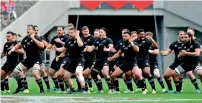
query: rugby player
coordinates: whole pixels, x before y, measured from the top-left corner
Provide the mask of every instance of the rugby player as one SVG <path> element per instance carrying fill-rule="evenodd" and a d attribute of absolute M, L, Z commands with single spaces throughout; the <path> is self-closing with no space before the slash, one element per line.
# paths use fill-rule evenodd
<path fill-rule="evenodd" d="M 43 48 L 41 52 L 42 52 L 41 58 L 40 71 L 42 76 L 47 88 L 47 91 L 50 92 L 50 86 L 48 76 L 46 72 L 45 63 L 44 62 L 45 56 L 44 58 L 45 54 L 45 49 L 48 45 L 48 43 L 44 37 L 40 35 L 38 26 L 34 25 L 36 34 L 39 36 L 44 44 L 44 50 Z"/>
<path fill-rule="evenodd" d="M 152 40 L 148 40 L 146 37 L 145 33 L 143 29 L 139 29 L 137 32 L 137 39 L 134 41 L 137 42 L 139 47 L 139 51 L 137 57 L 138 60 L 137 61 L 138 67 L 142 69 L 144 75 L 147 77 L 150 84 L 152 88 L 152 93 L 155 94 L 156 92 L 155 83 L 154 85 L 154 80 L 150 71 L 149 58 L 149 52 L 148 52 L 151 46 L 156 47 L 157 47 L 157 43 L 153 40 L 152 42 Z"/>
<path fill-rule="evenodd" d="M 145 89 L 146 85 L 143 77 L 142 74 L 141 70 L 138 68 L 137 63 L 136 57 L 137 53 L 138 51 L 139 53 L 139 46 L 138 48 L 137 43 L 135 43 L 133 38 L 131 38 L 131 33 L 129 32 L 124 32 L 123 39 L 125 41 L 121 48 L 116 54 L 109 58 L 107 59 L 110 61 L 117 58 L 121 56 L 122 53 L 124 53 L 124 60 L 122 64 L 121 63 L 120 67 L 116 68 L 114 72 L 112 73 L 111 77 L 114 81 L 115 85 L 118 85 L 118 82 L 117 77 L 122 74 L 125 73 L 125 76 L 131 77 L 131 75 L 138 79 L 140 81 L 139 84 L 140 82 L 140 87 L 143 88 L 143 92 L 141 93 L 146 94 L 146 90 Z M 123 68 L 125 69 L 122 69 Z"/>
<path fill-rule="evenodd" d="M 67 81 L 72 78 L 70 77 L 75 74 L 79 81 L 81 86 L 81 93 L 86 93 L 85 88 L 85 81 L 83 75 L 84 61 L 85 63 L 83 51 L 83 46 L 84 46 L 83 42 L 80 37 L 80 31 L 75 30 L 77 29 L 71 28 L 73 29 L 70 29 L 69 33 L 70 39 L 65 43 L 64 47 L 58 48 L 56 48 L 56 51 L 61 52 L 65 52 L 65 50 L 67 54 L 65 55 L 69 55 L 69 61 L 65 63 L 65 65 L 61 68 L 65 69 L 65 78 Z M 72 89 L 71 87 L 73 87 L 73 83 L 71 82 L 69 83 L 71 89 Z M 72 92 L 71 90 L 70 93 Z"/>
<path fill-rule="evenodd" d="M 178 59 L 182 61 L 181 66 L 184 70 L 185 71 L 181 71 L 177 68 L 176 68 L 174 73 L 172 74 L 173 76 L 174 81 L 176 85 L 176 89 L 175 93 L 180 94 L 181 92 L 179 84 L 179 80 L 178 75 L 184 72 L 192 72 L 192 70 L 196 70 L 194 71 L 200 76 L 198 77 L 202 77 L 202 71 L 201 64 L 199 56 L 200 56 L 201 47 L 199 43 L 197 43 L 199 42 L 193 39 L 193 35 L 192 34 L 188 32 L 189 33 L 185 33 L 183 36 L 184 41 L 184 45 L 178 55 Z M 190 77 L 191 80 L 193 85 L 194 85 L 196 89 L 196 93 L 200 93 L 200 88 L 199 90 L 198 84 L 196 78 L 193 79 Z"/>
<path fill-rule="evenodd" d="M 18 42 L 15 37 L 15 33 L 14 33 L 10 31 L 9 30 L 6 34 L 6 37 L 7 41 L 4 45 L 3 52 L 1 54 L 1 58 L 4 58 L 2 57 L 7 56 L 7 59 L 3 66 L 1 68 L 1 74 L 0 72 L 1 78 L 1 91 L 4 93 L 10 93 L 8 82 L 8 75 L 10 75 L 13 71 L 19 62 L 20 62 L 19 59 L 20 54 L 24 54 L 24 50 L 21 48 L 22 49 L 17 49 L 10 55 L 8 55 L 8 53 L 17 43 L 18 45 Z M 4 89 L 5 86 L 5 91 Z"/>
<path fill-rule="evenodd" d="M 67 93 L 65 92 L 64 83 L 64 71 L 65 71 L 62 67 L 68 60 L 68 56 L 66 55 L 64 56 L 59 58 L 59 60 L 55 60 L 58 58 L 55 58 L 52 62 L 49 70 L 49 74 L 51 77 L 54 83 L 55 87 L 53 90 L 54 91 L 56 91 L 58 93 Z M 62 47 L 66 44 L 65 43 L 69 38 L 69 36 L 64 34 L 64 27 L 60 26 L 58 26 L 57 29 L 57 36 L 54 36 L 51 41 L 48 47 L 46 48 L 49 49 L 54 49 L 55 47 L 58 48 Z M 56 57 L 60 55 L 63 52 L 60 52 L 56 51 Z M 60 86 L 60 90 L 59 88 Z"/>
<path fill-rule="evenodd" d="M 90 91 L 92 91 L 92 87 L 91 72 L 91 67 L 92 67 L 94 63 L 96 58 L 95 57 L 95 53 L 94 51 L 90 52 L 87 52 L 85 47 L 88 46 L 92 46 L 95 41 L 95 37 L 93 35 L 89 34 L 89 28 L 87 26 L 83 26 L 82 29 L 83 38 L 82 38 L 84 41 L 84 56 L 85 60 L 84 65 L 84 70 L 83 74 L 86 81 L 85 84 L 86 82 L 85 86 L 86 86 L 85 88 L 86 92 L 90 92 L 88 90 L 87 82 L 88 83 Z"/>
<path fill-rule="evenodd" d="M 152 46 L 151 45 L 149 52 L 149 57 L 150 71 L 152 73 L 153 77 L 157 78 L 158 81 L 161 86 L 162 90 L 162 92 L 165 92 L 166 91 L 163 81 L 163 79 L 160 74 L 158 67 L 157 55 L 159 54 L 159 50 L 156 46 L 156 48 Z M 146 32 L 146 35 L 147 39 L 154 41 L 153 38 L 153 33 L 151 32 Z"/>
<path fill-rule="evenodd" d="M 20 48 L 21 45 L 24 49 L 26 53 L 26 59 L 18 64 L 14 70 L 13 72 L 16 79 L 16 80 L 20 82 L 14 94 L 18 93 L 23 86 L 22 84 L 23 84 L 21 80 L 22 80 L 22 76 L 21 73 L 24 72 L 28 71 L 30 68 L 32 71 L 32 73 L 35 78 L 37 83 L 40 88 L 40 93 L 44 93 L 43 85 L 41 80 L 40 73 L 39 74 L 40 67 L 39 63 L 40 63 L 41 52 L 40 52 L 44 47 L 44 45 L 40 38 L 36 35 L 34 26 L 33 25 L 29 25 L 27 29 L 28 29 L 28 35 L 24 37 L 24 38 L 21 43 L 19 43 L 12 48 L 8 53 L 8 55 L 12 55 L 16 49 Z"/>
<path fill-rule="evenodd" d="M 108 93 L 112 93 L 112 89 L 110 77 L 109 72 L 109 62 L 107 60 L 108 56 L 109 58 L 110 51 L 111 51 L 113 47 L 113 43 L 111 39 L 106 36 L 107 32 L 106 28 L 102 27 L 101 27 L 99 32 L 100 36 L 100 38 L 95 40 L 95 42 L 93 46 L 88 46 L 88 49 L 87 47 L 86 51 L 91 52 L 94 50 L 95 50 L 96 56 L 96 60 L 95 64 L 93 68 L 92 74 L 92 78 L 93 78 L 95 82 L 96 80 L 99 85 L 98 84 L 98 89 L 101 93 L 103 92 L 102 87 L 102 85 L 101 80 L 97 80 L 97 75 L 101 72 L 106 80 L 106 81 L 108 85 L 109 89 Z"/>

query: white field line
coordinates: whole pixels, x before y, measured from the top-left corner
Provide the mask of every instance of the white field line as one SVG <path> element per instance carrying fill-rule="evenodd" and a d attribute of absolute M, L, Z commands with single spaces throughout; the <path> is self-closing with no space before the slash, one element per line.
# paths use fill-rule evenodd
<path fill-rule="evenodd" d="M 174 99 L 158 98 L 126 98 L 106 98 L 100 97 L 102 98 L 94 97 L 69 97 L 61 96 L 63 97 L 47 96 L 2 96 L 1 99 L 1 103 L 33 103 L 56 103 L 73 102 L 81 103 L 90 102 L 122 102 L 179 102 L 188 101 L 193 102 L 193 101 L 197 103 L 202 103 L 202 99 Z"/>

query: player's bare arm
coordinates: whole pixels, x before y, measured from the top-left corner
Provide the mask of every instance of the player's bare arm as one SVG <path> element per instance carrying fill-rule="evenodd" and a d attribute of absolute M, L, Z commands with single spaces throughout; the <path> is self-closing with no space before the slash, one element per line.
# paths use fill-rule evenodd
<path fill-rule="evenodd" d="M 118 52 L 111 57 L 108 58 L 108 61 L 112 61 L 112 60 L 117 58 L 121 56 L 122 52 L 120 49 Z"/>
<path fill-rule="evenodd" d="M 44 43 L 40 41 L 35 38 L 35 34 L 33 33 L 34 34 L 30 35 L 31 38 L 36 44 L 39 48 L 44 48 Z"/>
<path fill-rule="evenodd" d="M 80 33 L 81 32 L 77 30 L 76 33 L 77 43 L 79 47 L 82 47 L 83 45 L 83 43 L 79 35 Z"/>
<path fill-rule="evenodd" d="M 16 49 L 15 52 L 20 54 L 24 54 L 25 52 L 23 48 L 19 49 Z"/>
<path fill-rule="evenodd" d="M 159 52 L 161 53 L 161 55 L 165 56 L 169 55 L 172 51 L 169 49 L 168 49 L 164 51 Z"/>
<path fill-rule="evenodd" d="M 159 49 L 155 49 L 153 50 L 149 50 L 149 53 L 156 55 L 160 54 L 159 53 Z"/>
<path fill-rule="evenodd" d="M 188 52 L 184 50 L 181 51 L 182 54 L 189 56 L 196 57 L 200 56 L 200 51 L 202 51 L 198 48 L 194 50 L 196 51 L 194 52 Z"/>

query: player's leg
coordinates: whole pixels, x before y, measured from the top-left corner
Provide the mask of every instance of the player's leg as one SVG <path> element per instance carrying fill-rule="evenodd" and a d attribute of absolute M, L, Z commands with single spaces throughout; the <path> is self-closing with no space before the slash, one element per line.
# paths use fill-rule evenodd
<path fill-rule="evenodd" d="M 25 70 L 27 70 L 27 67 L 24 65 L 27 60 L 25 60 L 21 63 L 19 63 L 13 71 L 13 75 L 17 82 L 17 87 L 14 93 L 13 91 L 13 94 L 16 94 L 24 89 L 23 87 L 24 81 L 24 80 L 22 75 Z"/>
<path fill-rule="evenodd" d="M 83 74 L 84 64 L 83 62 L 79 62 L 76 67 L 76 69 L 75 74 L 79 81 L 79 83 L 81 86 L 81 91 L 82 93 L 86 93 L 85 88 L 85 82 Z"/>
<path fill-rule="evenodd" d="M 63 63 L 60 67 L 60 68 L 57 73 L 58 75 L 57 76 L 59 84 L 59 86 L 61 90 L 62 91 L 58 91 L 58 93 L 64 92 L 65 91 L 64 84 L 64 71 L 65 71 L 63 67 L 64 64 Z"/>
<path fill-rule="evenodd" d="M 94 65 L 92 66 L 92 70 L 91 74 L 92 78 L 95 82 L 97 86 L 98 90 L 98 91 L 93 92 L 96 93 L 99 91 L 101 93 L 103 93 L 102 79 L 99 74 L 101 70 L 101 68 L 104 66 L 101 64 L 104 64 L 100 61 L 96 61 Z"/>
<path fill-rule="evenodd" d="M 91 85 L 90 84 L 89 87 L 91 86 L 91 88 L 92 88 L 91 75 L 90 76 L 91 72 L 91 69 L 87 67 L 86 68 L 83 72 L 83 75 L 85 79 L 85 91 L 88 92 L 90 91 L 88 91 L 88 87 L 87 83 L 91 82 Z M 85 67 L 85 66 L 84 65 L 84 67 Z"/>
<path fill-rule="evenodd" d="M 52 90 L 57 92 L 57 91 L 61 90 L 59 88 L 58 78 L 57 77 L 57 72 L 60 68 L 60 64 L 58 63 L 61 61 L 56 61 L 56 59 L 54 59 L 51 64 L 50 68 L 49 69 L 49 74 L 53 81 L 55 86 Z"/>
<path fill-rule="evenodd" d="M 2 68 L 0 74 L 1 75 L 1 91 L 2 93 L 5 93 L 5 88 L 4 88 L 5 86 L 4 78 L 6 77 L 6 74 L 7 74 L 6 71 L 4 71 Z M 3 68 L 3 67 L 2 67 Z"/>
<path fill-rule="evenodd" d="M 195 69 L 195 71 L 198 75 L 200 78 L 201 84 L 202 82 L 202 67 L 200 63 Z"/>
<path fill-rule="evenodd" d="M 40 67 L 41 76 L 42 76 L 47 88 L 47 91 L 50 92 L 50 86 L 48 76 L 46 72 L 45 65 L 43 62 Z"/>
<path fill-rule="evenodd" d="M 155 78 L 157 78 L 158 81 L 161 86 L 162 90 L 162 92 L 165 92 L 166 90 L 163 82 L 163 78 L 161 76 L 158 68 L 156 67 L 158 66 L 153 66 L 155 67 L 151 67 L 151 69 Z"/>
<path fill-rule="evenodd" d="M 171 80 L 172 72 L 173 74 L 173 68 L 172 70 L 169 66 L 164 73 L 164 78 L 168 88 L 167 92 L 169 92 L 173 91 Z"/>
<path fill-rule="evenodd" d="M 10 93 L 9 84 L 9 80 L 7 79 L 9 79 L 8 75 L 4 78 L 5 88 L 7 93 Z M 9 72 L 9 74 L 10 74 L 10 73 Z"/>
<path fill-rule="evenodd" d="M 114 93 L 120 93 L 119 87 L 118 76 L 119 76 L 124 73 L 123 72 L 118 66 L 111 75 L 111 77 L 113 84 L 115 88 L 113 89 L 115 90 Z"/>
<path fill-rule="evenodd" d="M 64 66 L 62 67 L 65 69 L 64 74 L 64 80 L 68 85 L 70 88 L 70 92 L 69 90 L 68 94 L 72 94 L 76 92 L 76 90 L 75 90 L 73 82 L 71 78 L 73 74 L 71 72 L 67 71 L 67 67 L 64 68 Z"/>
<path fill-rule="evenodd" d="M 111 83 L 112 85 L 109 73 L 109 64 L 106 62 L 102 63 L 104 64 L 102 70 L 101 70 L 104 77 L 107 83 L 109 89 L 108 93 L 111 93 L 112 91 L 112 87 Z"/>
<path fill-rule="evenodd" d="M 134 77 L 138 79 L 139 81 L 139 85 L 141 89 L 142 87 L 142 94 L 146 94 L 147 93 L 145 80 L 142 75 L 142 73 L 141 69 L 138 68 L 138 66 L 134 66 L 136 67 L 133 67 L 132 72 Z"/>
<path fill-rule="evenodd" d="M 54 86 L 53 91 L 59 91 L 59 85 L 57 75 L 57 70 L 50 68 L 49 70 L 49 74 L 53 81 L 55 88 Z"/>
<path fill-rule="evenodd" d="M 150 84 L 152 88 L 152 93 L 155 94 L 156 92 L 156 90 L 154 80 L 152 75 L 151 74 L 149 64 L 148 66 L 146 62 L 145 68 L 144 66 L 143 72 L 146 76 L 147 77 Z"/>
<path fill-rule="evenodd" d="M 33 76 L 34 76 L 37 83 L 40 89 L 40 93 L 43 94 L 44 92 L 42 81 L 40 74 L 40 64 L 36 63 L 37 64 L 34 64 L 32 68 L 31 68 Z"/>

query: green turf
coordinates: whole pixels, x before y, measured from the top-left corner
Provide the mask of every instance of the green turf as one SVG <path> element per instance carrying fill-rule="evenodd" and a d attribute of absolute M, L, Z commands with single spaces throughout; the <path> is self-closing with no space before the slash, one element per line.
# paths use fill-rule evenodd
<path fill-rule="evenodd" d="M 182 94 L 163 93 L 161 93 L 161 88 L 159 84 L 155 80 L 157 91 L 157 93 L 152 95 L 150 86 L 147 81 L 147 86 L 149 91 L 148 94 L 144 95 L 141 94 L 141 92 L 136 92 L 132 94 L 122 94 L 124 93 L 118 94 L 108 94 L 107 92 L 108 88 L 107 88 L 105 80 L 103 83 L 104 89 L 104 93 L 102 94 L 98 93 L 92 94 L 94 93 L 89 94 L 60 94 L 52 93 L 54 92 L 44 94 L 43 96 L 66 96 L 68 95 L 68 97 L 97 97 L 110 98 L 117 97 L 138 98 L 157 98 L 174 99 L 202 99 L 202 92 L 201 94 L 197 94 L 195 93 L 195 89 L 190 80 L 186 79 L 185 79 L 183 83 L 183 90 Z M 39 94 L 39 90 L 38 86 L 33 78 L 29 78 L 31 79 L 28 79 L 28 87 L 30 91 L 30 93 L 28 94 L 26 94 L 20 93 L 13 96 L 41 96 L 43 95 Z M 12 92 L 15 90 L 16 86 L 16 81 L 13 79 L 9 79 L 9 84 L 11 92 Z M 125 85 L 122 79 L 120 79 L 120 84 L 119 82 L 121 92 L 123 92 L 124 91 L 126 86 Z M 199 86 L 202 90 L 202 84 L 198 80 Z M 188 102 L 191 103 L 199 103 L 199 102 L 195 101 Z M 4 95 L 14 95 L 10 93 L 8 94 L 1 94 Z M 51 87 L 53 87 L 53 83 L 51 80 Z M 134 84 L 133 83 L 134 91 L 136 88 Z M 75 87 L 77 87 L 77 86 L 74 79 Z M 44 87 L 46 91 L 46 87 L 44 83 Z M 162 102 L 165 103 L 172 103 L 170 102 Z M 95 87 L 95 85 L 93 82 L 93 87 Z M 189 103 L 185 101 L 184 101 L 183 103 Z M 97 90 L 97 88 L 94 88 L 94 90 Z M 202 103 L 202 101 L 201 100 L 200 103 L 201 103 Z M 140 102 L 143 103 L 145 102 Z M 174 86 L 173 87 L 174 89 Z"/>

